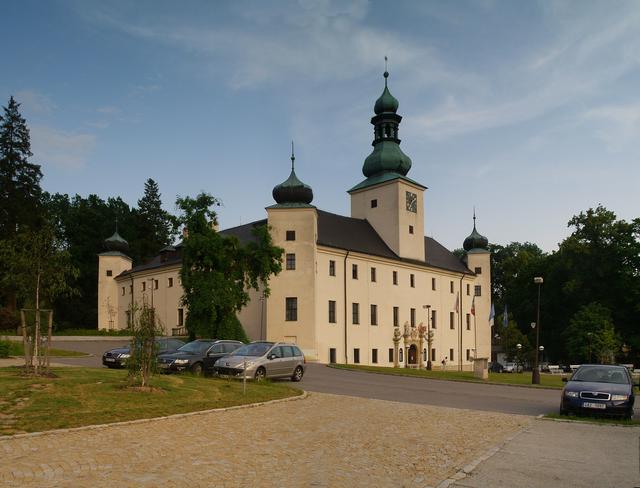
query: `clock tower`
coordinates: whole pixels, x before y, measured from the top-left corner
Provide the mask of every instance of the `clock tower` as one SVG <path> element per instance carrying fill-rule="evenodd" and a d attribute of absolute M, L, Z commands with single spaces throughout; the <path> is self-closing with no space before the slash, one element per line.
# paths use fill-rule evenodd
<path fill-rule="evenodd" d="M 411 159 L 401 151 L 398 135 L 399 125 L 402 117 L 396 113 L 400 103 L 390 93 L 387 84 L 389 73 L 384 71 L 385 86 L 382 94 L 375 103 L 374 110 L 375 116 L 370 120 L 374 127 L 373 151 L 366 159 L 363 166 L 363 173 L 366 179 L 348 191 L 351 196 L 351 216 L 367 220 L 390 248 L 400 257 L 425 261 L 424 234 L 424 191 L 426 187 L 412 180 L 406 176 L 411 167 Z"/>

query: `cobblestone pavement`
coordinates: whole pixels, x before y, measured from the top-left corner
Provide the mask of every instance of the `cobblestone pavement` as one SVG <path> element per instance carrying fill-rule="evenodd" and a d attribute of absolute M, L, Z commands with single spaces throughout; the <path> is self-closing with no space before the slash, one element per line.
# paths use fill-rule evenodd
<path fill-rule="evenodd" d="M 425 406 L 377 400 L 312 393 L 307 399 L 178 418 L 161 419 L 144 423 L 110 426 L 88 430 L 58 432 L 40 436 L 0 439 L 0 487 L 157 487 L 161 486 L 190 487 L 416 487 L 433 486 L 510 435 L 530 424 L 530 417 Z"/>

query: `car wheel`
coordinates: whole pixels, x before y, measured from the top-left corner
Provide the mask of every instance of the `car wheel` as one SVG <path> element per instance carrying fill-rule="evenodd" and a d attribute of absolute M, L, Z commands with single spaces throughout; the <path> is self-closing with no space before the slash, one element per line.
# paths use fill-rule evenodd
<path fill-rule="evenodd" d="M 196 375 L 201 375 L 203 371 L 202 363 L 195 363 L 191 368 L 191 372 Z"/>
<path fill-rule="evenodd" d="M 255 375 L 255 380 L 260 381 L 264 380 L 266 376 L 266 370 L 262 367 L 260 367 L 256 370 Z"/>
<path fill-rule="evenodd" d="M 294 371 L 293 376 L 292 374 L 291 380 L 295 382 L 299 382 L 302 378 L 304 373 L 303 369 L 301 366 L 297 366 Z"/>

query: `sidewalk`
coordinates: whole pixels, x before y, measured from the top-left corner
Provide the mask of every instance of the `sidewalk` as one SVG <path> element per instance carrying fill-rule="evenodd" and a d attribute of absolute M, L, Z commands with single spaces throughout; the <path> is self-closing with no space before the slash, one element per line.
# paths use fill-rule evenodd
<path fill-rule="evenodd" d="M 538 419 L 526 429 L 505 444 L 493 456 L 482 462 L 465 477 L 452 483 L 443 482 L 437 487 L 462 488 L 549 488 L 553 487 L 572 488 L 631 488 L 640 487 L 639 445 L 640 437 L 640 427 L 633 427 L 553 421 Z"/>

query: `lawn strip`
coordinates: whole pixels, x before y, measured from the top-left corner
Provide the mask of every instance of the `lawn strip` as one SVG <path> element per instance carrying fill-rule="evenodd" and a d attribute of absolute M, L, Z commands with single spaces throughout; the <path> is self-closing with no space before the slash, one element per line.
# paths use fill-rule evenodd
<path fill-rule="evenodd" d="M 150 383 L 156 390 L 152 392 L 133 391 L 127 387 L 127 371 L 86 368 L 53 368 L 56 378 L 22 377 L 17 369 L 1 368 L 0 373 L 0 400 L 8 420 L 4 422 L 0 416 L 0 433 L 5 434 L 32 432 L 166 416 L 176 414 L 262 402 L 299 395 L 301 391 L 284 382 L 247 382 L 247 395 L 242 394 L 243 385 L 241 381 L 180 375 L 155 375 Z"/>
<path fill-rule="evenodd" d="M 531 373 L 489 373 L 489 380 L 484 380 L 474 377 L 473 372 L 443 371 L 429 371 L 421 369 L 403 368 L 394 368 L 367 366 L 346 365 L 340 364 L 332 364 L 328 366 L 338 369 L 341 369 L 390 375 L 416 377 L 421 378 L 445 381 L 452 381 L 476 383 L 547 389 L 561 389 L 563 385 L 561 376 L 557 376 L 541 375 L 541 385 L 536 385 L 531 384 Z"/>
<path fill-rule="evenodd" d="M 551 420 L 557 420 L 569 422 L 578 422 L 615 425 L 634 427 L 640 426 L 640 419 L 631 419 L 631 420 L 611 418 L 601 417 L 580 416 L 568 415 L 561 415 L 557 413 L 548 413 L 540 418 Z"/>

